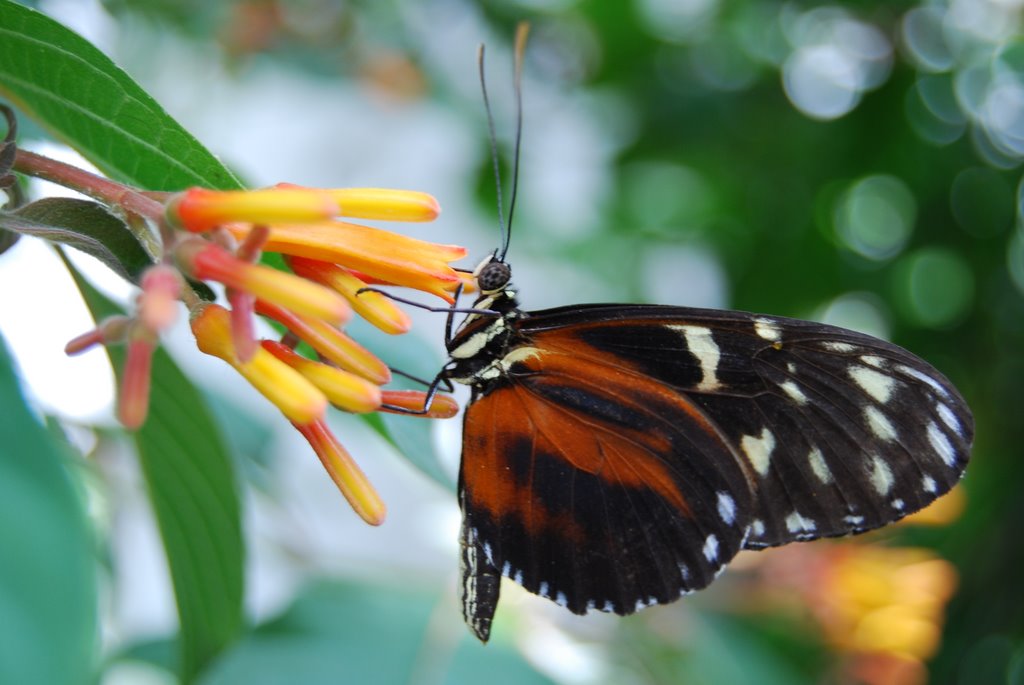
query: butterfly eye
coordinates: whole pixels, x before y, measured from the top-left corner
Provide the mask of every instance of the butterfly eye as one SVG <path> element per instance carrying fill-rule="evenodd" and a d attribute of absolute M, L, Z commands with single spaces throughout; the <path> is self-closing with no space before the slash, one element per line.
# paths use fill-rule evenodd
<path fill-rule="evenodd" d="M 506 263 L 498 261 L 490 261 L 482 268 L 477 276 L 477 284 L 481 292 L 486 293 L 492 293 L 501 290 L 509 283 L 511 276 L 511 269 Z"/>

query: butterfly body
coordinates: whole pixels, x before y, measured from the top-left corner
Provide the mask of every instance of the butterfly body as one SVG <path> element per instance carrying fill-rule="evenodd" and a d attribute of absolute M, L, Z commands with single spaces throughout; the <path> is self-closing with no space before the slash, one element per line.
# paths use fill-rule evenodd
<path fill-rule="evenodd" d="M 494 259 L 477 275 L 482 294 L 447 346 L 451 358 L 443 377 L 471 386 L 472 396 L 466 411 L 458 494 L 462 511 L 462 588 L 464 617 L 478 638 L 487 640 L 503 575 L 579 614 L 595 609 L 624 615 L 707 586 L 738 551 L 861 532 L 887 524 L 927 505 L 957 482 L 967 462 L 974 429 L 970 412 L 953 386 L 935 368 L 901 348 L 869 336 L 823 324 L 737 312 L 653 305 L 582 305 L 526 313 L 518 308 L 505 263 Z"/>

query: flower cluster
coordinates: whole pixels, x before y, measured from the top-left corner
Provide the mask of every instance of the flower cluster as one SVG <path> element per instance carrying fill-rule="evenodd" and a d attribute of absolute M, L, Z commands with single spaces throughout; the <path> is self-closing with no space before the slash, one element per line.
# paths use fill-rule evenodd
<path fill-rule="evenodd" d="M 285 185 L 250 191 L 218 191 L 194 188 L 166 198 L 163 220 L 165 260 L 143 274 L 135 317 L 113 317 L 66 346 L 71 354 L 98 343 L 127 342 L 127 356 L 119 394 L 118 417 L 127 428 L 138 428 L 147 414 L 150 361 L 161 332 L 173 323 L 179 299 L 188 305 L 192 330 L 200 351 L 223 359 L 272 402 L 308 441 L 352 508 L 371 525 L 383 522 L 385 507 L 365 476 L 326 425 L 325 414 L 329 404 L 346 412 L 413 411 L 434 419 L 454 416 L 458 408 L 449 396 L 436 395 L 428 408 L 424 392 L 383 389 L 392 377 L 388 366 L 342 330 L 354 313 L 388 334 L 408 332 L 411 320 L 389 297 L 367 287 L 383 284 L 414 288 L 453 302 L 453 291 L 470 283 L 449 264 L 465 255 L 464 248 L 430 243 L 340 219 L 353 218 L 404 221 L 430 221 L 440 213 L 436 199 L 424 193 L 381 189 L 314 189 Z M 222 283 L 230 308 L 199 299 L 188 285 L 188 279 Z M 286 332 L 279 340 L 256 340 L 254 316 L 264 317 Z M 264 252 L 280 253 L 290 273 L 259 262 Z M 296 348 L 313 350 L 308 357 Z"/>
<path fill-rule="evenodd" d="M 928 678 L 926 662 L 939 648 L 946 607 L 956 590 L 958 579 L 954 565 L 927 549 L 866 543 L 829 544 L 820 542 L 814 545 L 796 545 L 764 557 L 760 566 L 761 586 L 767 597 L 789 604 L 796 602 L 807 611 L 829 647 L 842 656 L 849 681 L 875 685 L 922 685 Z M 958 517 L 964 506 L 963 489 L 957 488 L 925 509 L 904 520 L 909 525 L 946 525 Z"/>
<path fill-rule="evenodd" d="M 836 649 L 851 656 L 849 666 L 858 681 L 869 683 L 897 683 L 915 685 L 926 681 L 925 661 L 937 651 L 941 637 L 946 605 L 956 589 L 958 576 L 951 563 L 924 548 L 896 548 L 867 545 L 837 545 L 828 547 L 828 554 L 823 560 L 821 582 L 813 587 L 814 596 L 808 603 L 828 642 Z"/>

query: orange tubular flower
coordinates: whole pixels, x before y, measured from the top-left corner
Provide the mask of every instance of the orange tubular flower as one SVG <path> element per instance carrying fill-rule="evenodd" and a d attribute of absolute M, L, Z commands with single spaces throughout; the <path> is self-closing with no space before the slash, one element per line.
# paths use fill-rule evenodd
<path fill-rule="evenodd" d="M 299 372 L 324 393 L 332 405 L 349 412 L 358 413 L 372 412 L 380 408 L 382 393 L 379 387 L 357 375 L 332 366 L 305 358 L 283 344 L 264 339 L 261 344 L 267 351 Z"/>
<path fill-rule="evenodd" d="M 282 324 L 301 340 L 309 345 L 326 359 L 342 368 L 378 384 L 385 384 L 391 381 L 390 369 L 373 354 L 336 328 L 322 321 L 301 316 L 275 305 L 257 300 L 255 307 L 256 312 L 273 319 Z"/>
<path fill-rule="evenodd" d="M 183 284 L 180 274 L 169 265 L 159 264 L 146 270 L 141 279 L 142 293 L 139 298 L 138 305 L 139 317 L 148 328 L 155 331 L 163 330 L 169 327 L 177 317 L 179 300 Z"/>
<path fill-rule="evenodd" d="M 407 332 L 411 326 L 410 318 L 391 300 L 377 292 L 360 292 L 368 284 L 349 271 L 336 265 L 316 260 L 299 257 L 293 257 L 288 260 L 289 265 L 296 274 L 329 287 L 345 297 L 356 313 L 381 330 L 392 335 Z"/>
<path fill-rule="evenodd" d="M 128 429 L 143 424 L 148 408 L 151 358 L 161 332 L 172 323 L 182 301 L 189 306 L 191 327 L 199 349 L 228 363 L 283 413 L 308 441 L 339 489 L 360 517 L 376 526 L 384 520 L 385 508 L 377 493 L 327 426 L 325 416 L 329 403 L 349 413 L 423 411 L 426 392 L 382 390 L 391 380 L 390 367 L 339 329 L 356 312 L 379 329 L 393 335 L 409 331 L 410 317 L 390 298 L 377 292 L 360 292 L 370 283 L 415 288 L 453 302 L 453 291 L 473 284 L 449 264 L 467 253 L 462 247 L 430 243 L 375 228 L 342 222 L 339 217 L 423 222 L 435 219 L 441 211 L 436 200 L 426 193 L 375 188 L 315 189 L 283 184 L 277 187 L 250 191 L 218 191 L 194 187 L 166 198 L 160 235 L 165 244 L 156 264 L 143 273 L 136 311 L 132 316 L 112 318 L 67 344 L 67 354 L 77 354 L 97 344 L 128 344 L 117 416 Z M 288 343 L 300 340 L 313 349 L 322 360 L 309 359 L 282 342 L 256 339 L 256 315 L 270 318 L 287 328 Z M 188 287 L 186 277 L 198 281 L 223 283 L 231 310 L 202 300 L 202 291 Z M 436 395 L 422 417 L 449 418 L 459 409 L 451 396 Z M 280 252 L 293 273 L 260 263 L 266 252 Z"/>
<path fill-rule="evenodd" d="M 386 507 L 362 471 L 321 420 L 308 424 L 295 424 L 295 428 L 304 436 L 313 448 L 328 473 L 355 512 L 365 521 L 372 525 L 380 525 L 384 520 L 386 513 Z"/>
<path fill-rule="evenodd" d="M 192 319 L 191 324 L 199 349 L 205 353 L 221 358 L 233 367 L 262 394 L 282 411 L 294 424 L 309 424 L 323 417 L 327 404 L 326 396 L 301 374 L 261 347 L 256 349 L 250 360 L 243 362 L 237 355 L 232 344 L 229 312 L 218 305 L 210 304 L 200 308 Z"/>
<path fill-rule="evenodd" d="M 352 188 L 350 189 L 332 189 L 320 191 L 329 195 L 337 204 L 340 216 L 354 218 L 417 222 L 432 221 L 440 215 L 441 210 L 437 200 L 427 193 L 391 189 L 369 188 Z M 303 187 L 291 184 L 279 184 L 276 188 L 287 189 L 304 189 Z"/>
<path fill-rule="evenodd" d="M 131 317 L 116 315 L 105 319 L 94 329 L 78 336 L 67 343 L 65 347 L 65 354 L 71 356 L 83 353 L 98 344 L 108 345 L 123 342 L 127 337 L 132 321 Z"/>
<path fill-rule="evenodd" d="M 167 205 L 167 214 L 173 226 L 194 232 L 204 232 L 227 222 L 246 221 L 269 224 L 282 222 L 299 223 L 320 221 L 339 216 L 338 202 L 331 197 L 330 191 L 293 187 L 243 191 L 217 191 L 200 188 L 192 188 L 171 198 Z"/>
<path fill-rule="evenodd" d="M 426 393 L 421 391 L 401 390 L 382 391 L 381 400 L 383 404 L 411 411 L 419 411 L 423 409 L 426 398 Z M 458 411 L 458 405 L 451 396 L 438 394 L 433 397 L 430 407 L 424 414 L 412 414 L 412 416 L 420 416 L 428 418 L 450 418 L 456 415 Z M 382 406 L 381 411 L 395 411 Z"/>
<path fill-rule="evenodd" d="M 391 284 L 416 289 L 439 296 L 449 302 L 453 301 L 451 294 L 461 282 L 460 275 L 448 264 L 465 256 L 466 250 L 462 247 L 435 244 L 365 226 L 338 221 L 302 225 L 273 225 L 266 246 L 268 251 L 340 264 Z M 238 239 L 244 239 L 251 227 L 244 224 L 232 224 L 225 227 Z"/>
<path fill-rule="evenodd" d="M 212 242 L 196 239 L 181 242 L 176 250 L 177 261 L 188 274 L 198 279 L 208 279 L 220 282 L 234 289 L 248 292 L 259 298 L 307 315 L 337 324 L 343 323 L 350 318 L 351 310 L 344 298 L 321 285 L 269 267 L 240 260 L 224 248 Z"/>
<path fill-rule="evenodd" d="M 150 381 L 152 358 L 157 342 L 157 338 L 153 331 L 139 321 L 129 329 L 127 352 L 121 380 L 117 411 L 119 421 L 130 430 L 138 429 L 144 422 L 148 413 Z"/>

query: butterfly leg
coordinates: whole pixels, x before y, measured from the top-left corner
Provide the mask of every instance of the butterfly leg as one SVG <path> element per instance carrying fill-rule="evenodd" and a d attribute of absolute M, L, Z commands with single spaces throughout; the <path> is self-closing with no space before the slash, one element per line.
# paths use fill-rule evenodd
<path fill-rule="evenodd" d="M 412 409 L 384 403 L 380 408 L 394 413 L 417 416 L 421 416 L 429 413 L 430 406 L 439 389 L 443 387 L 446 392 L 452 392 L 455 388 L 447 376 L 447 367 L 444 367 L 432 381 L 428 384 L 422 380 L 399 371 L 395 372 L 410 379 L 427 385 L 427 389 L 422 409 Z"/>

